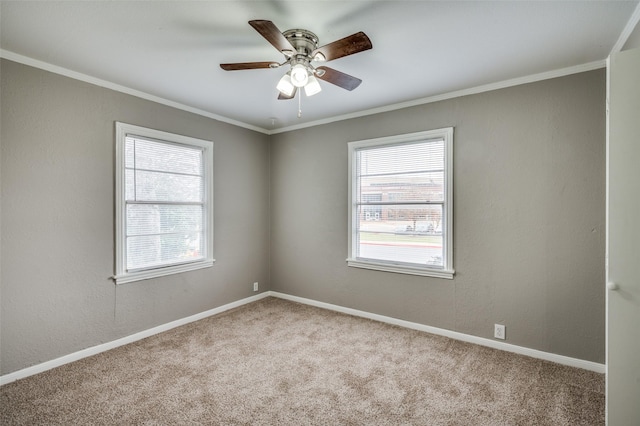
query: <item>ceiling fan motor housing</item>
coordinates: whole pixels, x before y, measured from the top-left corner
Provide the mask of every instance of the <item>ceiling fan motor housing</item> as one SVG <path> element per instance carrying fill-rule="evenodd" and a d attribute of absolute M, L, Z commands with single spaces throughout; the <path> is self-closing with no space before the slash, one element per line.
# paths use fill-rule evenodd
<path fill-rule="evenodd" d="M 290 42 L 293 47 L 295 47 L 299 55 L 302 54 L 306 56 L 310 56 L 311 52 L 318 48 L 318 37 L 313 33 L 307 30 L 301 29 L 290 29 L 283 33 L 284 37 Z"/>

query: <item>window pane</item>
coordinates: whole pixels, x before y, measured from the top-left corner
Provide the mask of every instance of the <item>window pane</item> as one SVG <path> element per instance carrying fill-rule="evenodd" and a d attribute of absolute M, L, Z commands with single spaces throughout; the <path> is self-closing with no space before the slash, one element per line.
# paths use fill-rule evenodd
<path fill-rule="evenodd" d="M 156 172 L 141 171 L 137 170 L 135 175 L 136 197 L 136 201 L 159 201 L 182 202 L 202 202 L 203 178 L 196 176 L 178 175 Z"/>
<path fill-rule="evenodd" d="M 170 144 L 131 137 L 128 137 L 125 151 L 126 155 L 126 167 L 139 169 L 161 171 L 175 173 L 198 175 L 202 175 L 202 150 L 194 147 Z"/>
<path fill-rule="evenodd" d="M 134 204 L 132 205 L 127 205 L 127 236 L 154 234 L 176 232 L 189 232 L 202 231 L 203 215 L 203 207 L 199 205 L 178 205 Z"/>
<path fill-rule="evenodd" d="M 414 201 L 425 201 L 440 202 L 444 200 L 444 171 L 439 171 L 435 172 L 413 173 L 391 175 L 375 176 L 362 176 L 359 181 L 360 193 L 360 202 L 364 203 L 374 201 L 391 202 Z M 378 200 L 373 200 L 376 196 Z"/>
<path fill-rule="evenodd" d="M 127 237 L 127 267 L 129 270 L 198 260 L 203 258 L 203 246 L 204 238 L 201 232 L 194 233 L 186 233 L 159 235 Z"/>
<path fill-rule="evenodd" d="M 391 262 L 412 263 L 424 266 L 435 267 L 443 267 L 444 254 L 443 247 L 443 205 L 361 205 L 358 209 L 358 234 L 357 257 Z"/>
<path fill-rule="evenodd" d="M 382 202 L 407 201 L 444 201 L 444 140 L 434 140 L 416 143 L 368 148 L 358 151 L 358 174 L 359 202 L 369 202 L 372 195 L 377 195 Z"/>

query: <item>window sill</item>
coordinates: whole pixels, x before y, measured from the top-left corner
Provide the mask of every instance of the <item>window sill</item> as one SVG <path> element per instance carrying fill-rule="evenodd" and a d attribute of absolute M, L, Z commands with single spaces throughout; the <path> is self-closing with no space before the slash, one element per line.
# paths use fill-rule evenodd
<path fill-rule="evenodd" d="M 211 267 L 216 260 L 212 259 L 210 260 L 202 261 L 195 263 L 184 264 L 176 265 L 155 269 L 132 272 L 114 276 L 113 278 L 116 284 L 123 284 L 143 280 L 164 276 L 200 269 Z"/>
<path fill-rule="evenodd" d="M 396 273 L 414 275 L 448 279 L 453 279 L 455 271 L 451 270 L 432 269 L 413 267 L 405 265 L 396 264 L 392 264 L 348 258 L 347 261 L 348 266 L 352 267 Z"/>

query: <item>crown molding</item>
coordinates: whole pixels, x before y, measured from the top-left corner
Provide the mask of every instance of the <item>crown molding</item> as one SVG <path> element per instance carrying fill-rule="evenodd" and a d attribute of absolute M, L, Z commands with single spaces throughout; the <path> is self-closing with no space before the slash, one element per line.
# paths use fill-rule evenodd
<path fill-rule="evenodd" d="M 640 21 L 640 3 L 638 3 L 634 11 L 631 16 L 620 35 L 617 41 L 614 45 L 610 53 L 611 54 L 616 53 L 621 51 L 628 39 L 631 34 Z"/>
<path fill-rule="evenodd" d="M 328 118 L 287 127 L 271 130 L 269 134 L 277 134 L 330 123 L 345 120 L 417 106 L 479 93 L 487 92 L 520 85 L 589 71 L 606 67 L 606 59 L 596 61 L 584 64 L 516 78 L 446 93 L 385 106 Z"/>
<path fill-rule="evenodd" d="M 9 51 L 0 49 L 0 58 L 4 58 L 19 63 L 37 68 L 74 79 L 137 97 L 171 107 L 223 122 L 265 134 L 270 134 L 267 129 L 262 128 L 203 110 L 147 93 L 88 75 L 74 71 L 42 61 L 38 60 Z"/>
<path fill-rule="evenodd" d="M 273 135 L 366 116 L 437 102 L 441 101 L 515 86 L 589 71 L 606 67 L 606 59 L 579 65 L 526 76 L 436 95 L 385 106 L 327 118 L 291 126 L 275 129 L 266 129 L 186 105 L 84 74 L 8 51 L 0 49 L 0 57 L 30 66 L 103 87 L 192 113 L 268 135 Z M 634 14 L 636 23 L 640 17 L 640 3 Z M 626 24 L 630 28 L 624 40 L 626 39 L 635 25 Z M 631 17 L 630 23 L 635 19 Z"/>

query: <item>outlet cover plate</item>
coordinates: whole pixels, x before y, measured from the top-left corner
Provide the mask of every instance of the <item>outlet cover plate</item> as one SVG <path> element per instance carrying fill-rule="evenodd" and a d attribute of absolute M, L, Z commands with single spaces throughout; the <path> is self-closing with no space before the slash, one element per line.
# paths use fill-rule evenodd
<path fill-rule="evenodd" d="M 494 336 L 495 338 L 505 340 L 506 338 L 506 328 L 504 325 L 498 324 L 494 324 Z"/>

